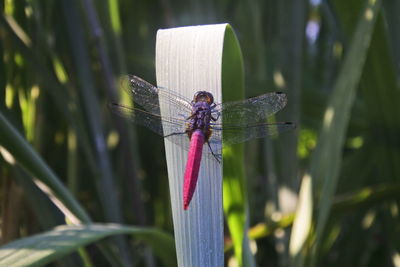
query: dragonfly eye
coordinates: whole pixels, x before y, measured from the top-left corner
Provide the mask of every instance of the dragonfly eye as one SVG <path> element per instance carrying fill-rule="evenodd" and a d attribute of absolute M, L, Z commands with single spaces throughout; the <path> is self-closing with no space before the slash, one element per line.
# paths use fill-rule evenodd
<path fill-rule="evenodd" d="M 206 91 L 199 91 L 194 95 L 193 102 L 195 102 L 195 103 L 200 101 L 203 102 L 207 102 L 210 106 L 214 101 L 214 99 L 212 94 Z"/>

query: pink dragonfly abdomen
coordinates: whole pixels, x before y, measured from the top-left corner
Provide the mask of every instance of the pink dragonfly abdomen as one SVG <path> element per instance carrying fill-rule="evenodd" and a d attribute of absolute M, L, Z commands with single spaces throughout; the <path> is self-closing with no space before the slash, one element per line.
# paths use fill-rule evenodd
<path fill-rule="evenodd" d="M 199 173 L 200 164 L 202 156 L 203 147 L 205 139 L 203 132 L 200 130 L 196 130 L 192 133 L 191 138 L 190 145 L 184 178 L 183 198 L 184 204 L 184 208 L 186 211 L 192 198 L 196 187 Z"/>

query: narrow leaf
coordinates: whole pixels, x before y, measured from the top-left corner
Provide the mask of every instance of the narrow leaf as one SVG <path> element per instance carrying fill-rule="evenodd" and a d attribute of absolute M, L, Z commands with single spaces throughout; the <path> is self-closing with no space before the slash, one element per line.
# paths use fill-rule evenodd
<path fill-rule="evenodd" d="M 355 97 L 357 88 L 362 72 L 375 23 L 376 17 L 379 10 L 381 1 L 366 1 L 365 7 L 361 12 L 356 29 L 337 79 L 324 116 L 323 124 L 316 149 L 311 162 L 311 175 L 316 189 L 315 193 L 320 196 L 318 200 L 319 206 L 319 210 L 316 221 L 316 241 L 313 249 L 314 261 L 317 254 L 316 250 L 320 244 L 330 211 L 339 175 L 343 145 L 351 110 Z"/>
<path fill-rule="evenodd" d="M 48 193 L 54 204 L 60 208 L 60 209 L 71 222 L 89 222 L 90 218 L 76 200 L 61 182 L 40 156 L 28 143 L 21 135 L 6 119 L 0 111 L 0 148 L 4 148 L 6 152 L 4 152 L 11 156 L 7 158 L 10 164 L 15 164 L 15 161 L 19 163 L 23 167 L 36 179 L 35 183 L 43 190 Z"/>
<path fill-rule="evenodd" d="M 176 266 L 173 240 L 171 236 L 158 230 L 147 228 L 131 227 L 115 224 L 87 224 L 89 225 L 69 226 L 60 226 L 51 231 L 18 240 L 10 243 L 4 246 L 0 247 L 0 266 L 41 266 L 49 263 L 75 251 L 81 247 L 95 242 L 108 236 L 123 234 L 131 234 L 135 238 L 143 241 L 152 247 L 161 260 L 164 266 Z"/>
<path fill-rule="evenodd" d="M 223 169 L 224 176 L 223 183 L 224 209 L 229 229 L 232 237 L 235 254 L 239 266 L 254 266 L 254 258 L 250 251 L 247 233 L 249 228 L 248 213 L 248 207 L 245 177 L 244 156 L 244 144 L 237 144 L 239 145 L 224 146 L 223 153 L 224 164 Z M 225 36 L 225 41 L 223 56 L 222 77 L 223 97 L 224 102 L 244 99 L 244 68 L 242 55 L 239 44 L 233 29 L 229 26 Z"/>
<path fill-rule="evenodd" d="M 289 252 L 291 257 L 295 258 L 300 252 L 305 243 L 311 228 L 313 207 L 312 196 L 312 189 L 311 178 L 309 175 L 305 175 L 303 178 L 299 195 L 299 200 L 295 218 L 292 229 L 289 247 Z"/>

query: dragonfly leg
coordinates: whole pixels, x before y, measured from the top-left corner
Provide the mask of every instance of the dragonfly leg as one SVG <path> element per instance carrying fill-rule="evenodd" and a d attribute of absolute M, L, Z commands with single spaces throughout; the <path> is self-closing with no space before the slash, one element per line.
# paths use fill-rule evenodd
<path fill-rule="evenodd" d="M 207 140 L 207 144 L 212 154 L 219 164 L 220 162 L 221 164 L 221 161 L 217 155 L 215 154 L 214 153 L 211 147 L 209 142 Z"/>
<path fill-rule="evenodd" d="M 214 122 L 218 120 L 220 116 L 220 114 L 218 111 L 216 119 L 212 114 L 211 117 L 211 118 Z"/>
<path fill-rule="evenodd" d="M 164 138 L 169 137 L 175 135 L 187 134 L 185 133 L 187 132 L 174 132 L 176 133 L 171 133 L 167 135 L 164 136 Z"/>

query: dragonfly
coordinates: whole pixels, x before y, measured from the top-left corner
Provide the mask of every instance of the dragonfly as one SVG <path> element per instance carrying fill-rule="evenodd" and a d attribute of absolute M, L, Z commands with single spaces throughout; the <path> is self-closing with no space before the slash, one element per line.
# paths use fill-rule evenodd
<path fill-rule="evenodd" d="M 288 98 L 281 92 L 274 92 L 239 101 L 215 103 L 213 95 L 206 91 L 199 91 L 195 93 L 193 99 L 189 99 L 169 89 L 157 87 L 134 75 L 128 75 L 120 79 L 121 86 L 131 97 L 136 106 L 128 106 L 117 103 L 111 103 L 110 108 L 119 115 L 143 126 L 187 150 L 188 154 L 184 176 L 183 195 L 183 209 L 187 210 L 195 192 L 202 158 L 208 157 L 220 163 L 222 159 L 221 153 L 223 144 L 228 145 L 240 143 L 253 139 L 276 135 L 293 129 L 297 126 L 291 122 L 284 122 L 266 123 L 266 119 L 285 107 Z M 167 106 L 173 114 L 161 115 L 161 106 Z"/>

